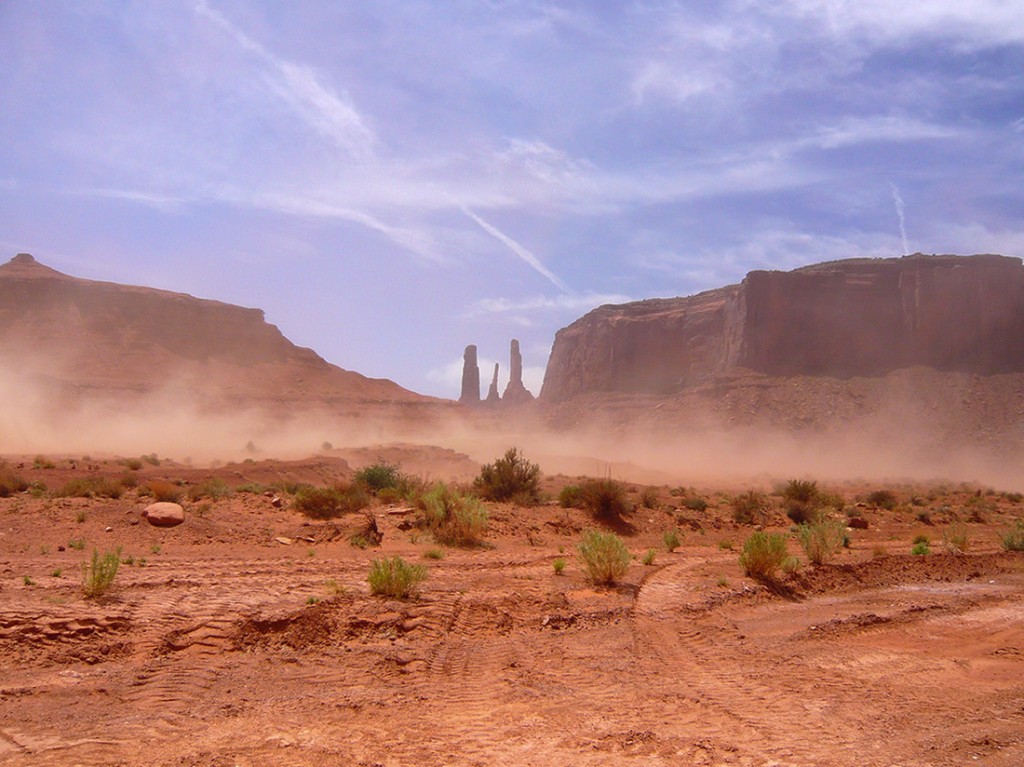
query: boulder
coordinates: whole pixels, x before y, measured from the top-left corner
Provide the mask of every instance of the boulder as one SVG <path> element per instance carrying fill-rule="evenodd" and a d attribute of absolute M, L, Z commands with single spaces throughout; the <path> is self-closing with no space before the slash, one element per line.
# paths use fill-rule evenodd
<path fill-rule="evenodd" d="M 181 505 L 171 502 L 157 502 L 146 507 L 141 515 L 152 525 L 158 527 L 172 527 L 180 524 L 184 522 L 184 511 Z"/>

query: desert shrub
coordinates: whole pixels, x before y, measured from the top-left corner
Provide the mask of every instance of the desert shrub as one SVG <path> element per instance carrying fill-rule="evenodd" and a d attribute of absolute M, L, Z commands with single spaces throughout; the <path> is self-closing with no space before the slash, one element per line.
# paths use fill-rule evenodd
<path fill-rule="evenodd" d="M 821 494 L 815 481 L 794 479 L 789 481 L 783 491 L 783 505 L 787 516 L 798 525 L 813 521 L 818 517 L 821 504 Z"/>
<path fill-rule="evenodd" d="M 386 489 L 398 489 L 402 483 L 403 477 L 397 466 L 380 461 L 355 472 L 354 481 L 364 487 L 375 495 Z"/>
<path fill-rule="evenodd" d="M 445 555 L 444 550 L 437 548 L 432 548 L 424 551 L 423 557 L 427 559 L 438 560 L 444 559 Z"/>
<path fill-rule="evenodd" d="M 933 523 L 931 516 L 929 511 L 925 510 L 924 511 L 918 512 L 915 517 L 921 524 L 932 525 Z"/>
<path fill-rule="evenodd" d="M 837 512 L 842 512 L 846 504 L 845 498 L 841 494 L 835 493 L 821 493 L 819 496 L 819 506 L 826 508 L 831 508 Z"/>
<path fill-rule="evenodd" d="M 594 530 L 588 530 L 583 533 L 582 539 L 577 547 L 581 561 L 588 576 L 596 585 L 611 585 L 624 575 L 629 567 L 630 555 L 623 541 L 613 533 Z"/>
<path fill-rule="evenodd" d="M 582 507 L 589 511 L 595 518 L 608 521 L 616 521 L 631 510 L 627 499 L 624 484 L 610 478 L 603 479 L 589 479 L 580 485 L 580 499 Z"/>
<path fill-rule="evenodd" d="M 1002 536 L 1002 545 L 1004 550 L 1009 551 L 1024 551 L 1024 521 L 1018 519 L 1014 528 Z"/>
<path fill-rule="evenodd" d="M 642 559 L 642 563 L 646 566 L 650 566 L 654 564 L 656 557 L 656 553 L 654 549 L 650 547 L 644 555 Z"/>
<path fill-rule="evenodd" d="M 108 498 L 115 499 L 120 498 L 124 490 L 120 481 L 105 477 L 90 476 L 77 478 L 70 480 L 53 493 L 57 497 Z"/>
<path fill-rule="evenodd" d="M 114 551 L 100 555 L 97 549 L 93 549 L 91 563 L 83 566 L 83 591 L 85 596 L 89 598 L 101 596 L 107 592 L 115 579 L 121 560 L 120 555 L 121 549 L 119 548 Z"/>
<path fill-rule="evenodd" d="M 278 479 L 271 484 L 269 489 L 282 493 L 291 495 L 295 495 L 304 488 L 312 487 L 311 485 L 294 480 L 284 479 Z"/>
<path fill-rule="evenodd" d="M 305 516 L 317 519 L 329 519 L 339 517 L 346 513 L 359 511 L 369 505 L 370 501 L 365 490 L 357 485 L 347 486 L 324 487 L 304 486 L 299 489 L 293 501 L 293 507 Z"/>
<path fill-rule="evenodd" d="M 74 550 L 84 550 L 86 543 L 82 537 L 78 539 L 71 539 L 68 544 L 68 547 Z"/>
<path fill-rule="evenodd" d="M 925 544 L 929 543 L 929 539 L 927 535 L 921 534 L 917 534 L 913 539 L 913 544 L 925 543 Z"/>
<path fill-rule="evenodd" d="M 563 508 L 579 508 L 582 504 L 582 492 L 580 486 L 576 485 L 567 485 L 559 492 L 558 501 L 559 505 Z"/>
<path fill-rule="evenodd" d="M 141 456 L 141 460 L 154 466 L 160 466 L 160 460 L 155 452 L 150 454 Z"/>
<path fill-rule="evenodd" d="M 429 491 L 423 494 L 419 500 L 419 505 L 423 513 L 425 525 L 431 532 L 437 542 L 447 545 L 468 546 L 476 545 L 483 541 L 488 525 L 488 511 L 477 498 L 463 494 L 439 482 Z"/>
<path fill-rule="evenodd" d="M 754 490 L 750 490 L 732 498 L 733 520 L 739 524 L 759 524 L 764 521 L 771 503 L 765 494 Z"/>
<path fill-rule="evenodd" d="M 1013 504 L 1020 504 L 1024 498 L 1024 494 L 1017 492 L 1004 492 L 1002 495 L 1007 501 Z"/>
<path fill-rule="evenodd" d="M 182 493 L 182 489 L 174 483 L 162 480 L 151 480 L 145 485 L 140 494 L 151 495 L 156 501 L 171 502 L 177 502 L 181 499 Z"/>
<path fill-rule="evenodd" d="M 140 470 L 143 466 L 143 461 L 138 458 L 129 458 L 122 461 L 126 468 L 132 471 L 136 471 Z"/>
<path fill-rule="evenodd" d="M 771 580 L 775 575 L 776 571 L 790 559 L 787 548 L 785 535 L 773 534 L 757 531 L 752 534 L 744 543 L 742 552 L 739 559 L 739 563 L 747 575 L 760 580 Z"/>
<path fill-rule="evenodd" d="M 220 500 L 229 497 L 232 492 L 230 487 L 222 479 L 216 478 L 209 478 L 190 488 L 188 492 L 188 498 L 192 501 L 197 501 L 203 498 L 208 498 L 212 500 Z"/>
<path fill-rule="evenodd" d="M 969 549 L 970 543 L 968 527 L 961 520 L 953 520 L 942 532 L 943 546 L 952 553 L 957 554 L 965 553 Z"/>
<path fill-rule="evenodd" d="M 930 554 L 930 547 L 928 541 L 923 541 L 916 542 L 911 549 L 911 554 L 914 555 L 922 556 Z"/>
<path fill-rule="evenodd" d="M 55 463 L 44 455 L 38 455 L 34 457 L 33 468 L 38 469 L 52 469 L 56 467 Z"/>
<path fill-rule="evenodd" d="M 7 497 L 14 493 L 22 492 L 28 489 L 29 485 L 23 478 L 16 474 L 12 468 L 5 462 L 0 461 L 0 497 Z"/>
<path fill-rule="evenodd" d="M 667 551 L 672 552 L 681 545 L 681 541 L 677 529 L 670 529 L 663 533 L 662 539 Z"/>
<path fill-rule="evenodd" d="M 895 510 L 897 503 L 897 497 L 893 491 L 885 489 L 881 489 L 870 492 L 866 498 L 866 502 L 877 508 L 888 510 Z"/>
<path fill-rule="evenodd" d="M 653 487 L 647 487 L 640 490 L 639 501 L 640 505 L 645 508 L 652 509 L 658 508 L 659 494 L 657 488 Z"/>
<path fill-rule="evenodd" d="M 510 447 L 502 457 L 481 467 L 480 474 L 474 482 L 474 489 L 484 499 L 494 501 L 505 501 L 512 500 L 527 505 L 535 504 L 539 499 L 540 466 L 536 464 L 530 463 L 516 447 Z"/>
<path fill-rule="evenodd" d="M 842 521 L 834 519 L 823 519 L 812 523 L 800 525 L 797 531 L 797 538 L 809 561 L 816 565 L 825 564 L 843 547 L 846 538 L 845 525 Z"/>
<path fill-rule="evenodd" d="M 564 572 L 567 563 L 565 558 L 559 557 L 554 560 L 553 565 L 553 570 L 556 575 L 562 575 Z"/>
<path fill-rule="evenodd" d="M 974 523 L 985 523 L 987 515 L 996 511 L 996 505 L 991 499 L 975 496 L 968 499 L 966 503 L 967 510 L 969 510 L 968 521 Z"/>
<path fill-rule="evenodd" d="M 683 499 L 682 505 L 686 508 L 690 510 L 701 512 L 705 511 L 708 507 L 708 504 L 706 500 L 698 495 L 690 495 Z"/>
<path fill-rule="evenodd" d="M 386 558 L 373 560 L 368 577 L 371 593 L 375 595 L 382 595 L 402 599 L 406 598 L 413 594 L 419 585 L 427 576 L 427 569 L 422 565 L 407 564 L 399 555 L 391 559 Z"/>
<path fill-rule="evenodd" d="M 235 487 L 235 492 L 261 495 L 269 490 L 269 486 L 256 482 L 246 482 Z"/>

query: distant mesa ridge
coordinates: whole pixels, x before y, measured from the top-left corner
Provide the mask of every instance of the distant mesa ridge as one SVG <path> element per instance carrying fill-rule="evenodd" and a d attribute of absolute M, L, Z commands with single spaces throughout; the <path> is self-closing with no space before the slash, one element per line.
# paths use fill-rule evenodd
<path fill-rule="evenodd" d="M 970 256 L 916 254 L 894 259 L 855 259 L 818 264 L 791 271 L 752 271 L 741 283 L 684 298 L 656 299 L 598 308 L 557 332 L 539 399 L 554 403 L 587 393 L 671 394 L 719 375 L 743 369 L 772 376 L 882 376 L 901 368 L 923 366 L 942 371 L 990 374 L 1024 371 L 1024 267 L 1020 258 L 986 254 Z"/>
<path fill-rule="evenodd" d="M 41 264 L 29 254 L 21 253 L 0 267 L 0 354 L 10 357 L 47 361 L 47 375 L 66 389 L 80 393 L 145 392 L 159 389 L 175 376 L 186 376 L 193 391 L 240 402 L 248 400 L 280 403 L 385 402 L 436 402 L 383 379 L 371 379 L 328 363 L 310 349 L 294 345 L 275 326 L 265 321 L 263 311 L 158 289 L 79 279 Z"/>

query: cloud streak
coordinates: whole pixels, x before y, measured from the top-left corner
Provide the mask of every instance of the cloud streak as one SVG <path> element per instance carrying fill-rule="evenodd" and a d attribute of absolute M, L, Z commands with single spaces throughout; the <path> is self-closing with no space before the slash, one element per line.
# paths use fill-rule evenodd
<path fill-rule="evenodd" d="M 503 244 L 536 272 L 544 277 L 564 293 L 571 294 L 573 291 L 558 277 L 543 265 L 537 257 L 524 247 L 473 212 L 468 207 L 462 206 L 461 211 L 471 219 L 483 230 Z"/>

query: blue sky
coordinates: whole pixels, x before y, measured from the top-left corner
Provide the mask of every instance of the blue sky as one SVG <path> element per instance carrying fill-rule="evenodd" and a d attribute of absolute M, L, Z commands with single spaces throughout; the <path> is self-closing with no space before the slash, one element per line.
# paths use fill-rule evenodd
<path fill-rule="evenodd" d="M 0 240 L 5 260 L 21 250 L 77 276 L 148 285 L 259 308 L 291 339 L 339 365 L 425 393 L 457 397 L 463 346 L 479 345 L 485 386 L 495 359 L 507 375 L 508 341 L 521 339 L 528 385 L 537 393 L 555 331 L 600 303 L 689 294 L 737 281 L 750 269 L 787 269 L 823 260 L 920 252 L 1024 254 L 1024 3 L 1014 0 L 903 2 L 819 0 L 692 2 L 335 2 L 4 0 L 0 5 Z"/>

